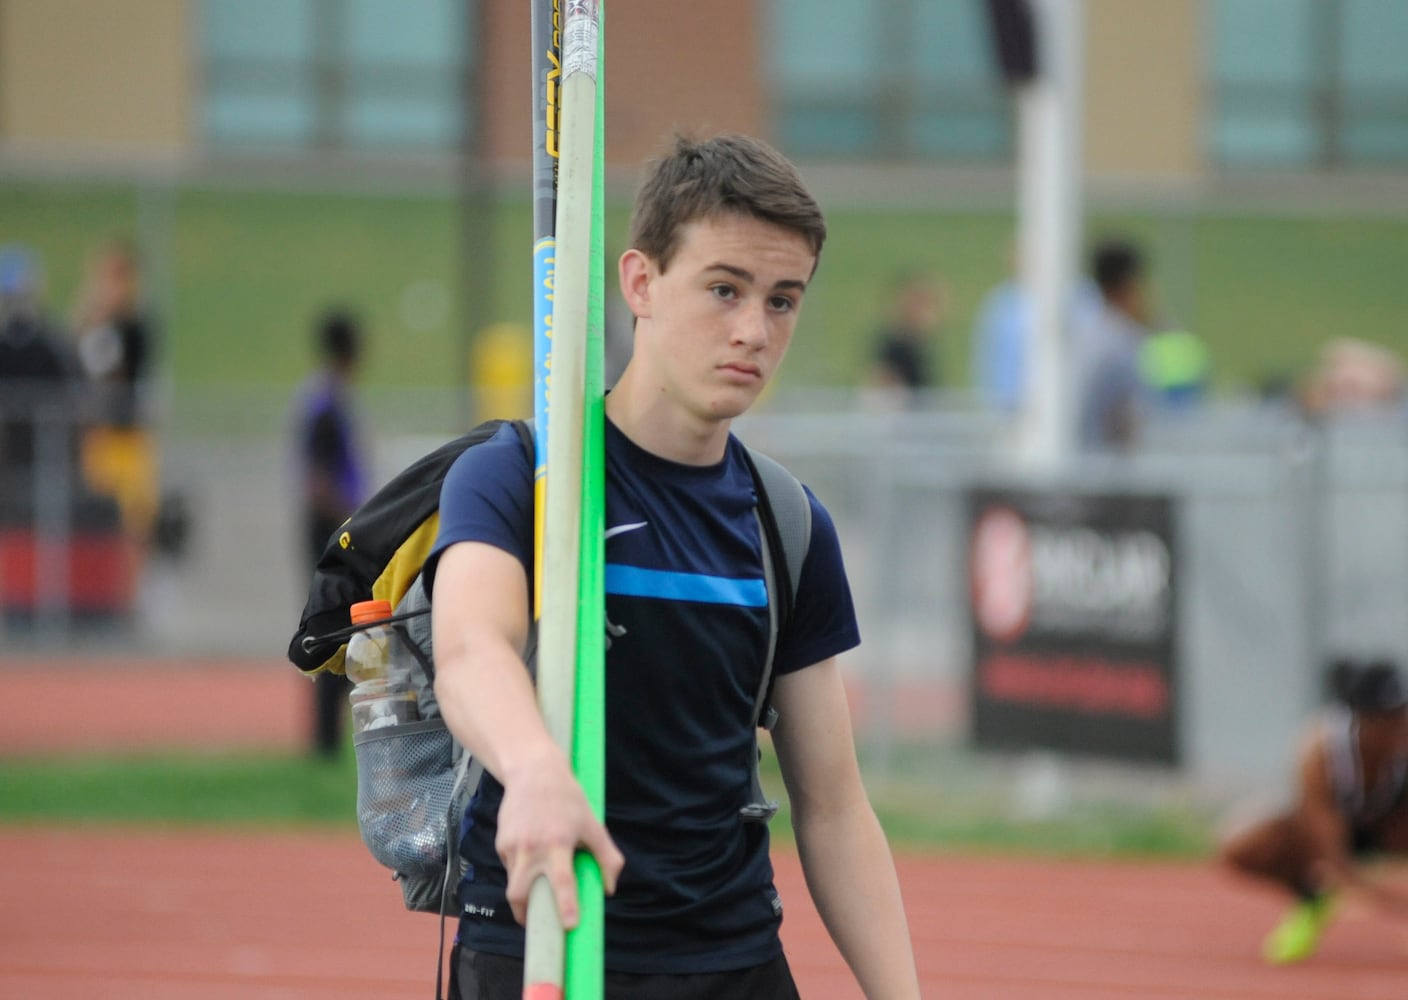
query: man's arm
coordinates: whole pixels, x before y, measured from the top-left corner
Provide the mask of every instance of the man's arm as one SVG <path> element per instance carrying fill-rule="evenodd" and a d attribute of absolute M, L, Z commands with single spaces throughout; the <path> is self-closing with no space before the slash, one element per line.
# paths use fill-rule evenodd
<path fill-rule="evenodd" d="M 791 804 L 793 824 L 807 884 L 827 929 L 870 1000 L 920 997 L 913 952 L 898 881 L 888 843 L 866 795 L 856 759 L 847 701 L 835 657 L 777 678 L 772 699 L 780 717 L 773 736 Z"/>
<path fill-rule="evenodd" d="M 613 892 L 623 859 L 601 823 L 594 816 L 563 752 L 547 732 L 523 658 L 529 617 L 526 574 L 518 558 L 503 550 L 481 542 L 461 542 L 446 549 L 438 561 L 432 605 L 432 627 L 437 671 L 435 690 L 451 733 L 505 786 L 499 813 L 496 847 L 508 873 L 507 897 L 518 922 L 525 922 L 528 890 L 538 875 L 546 875 L 553 886 L 564 927 L 575 927 L 579 910 L 571 858 L 579 844 L 592 852 L 601 867 L 607 892 Z"/>

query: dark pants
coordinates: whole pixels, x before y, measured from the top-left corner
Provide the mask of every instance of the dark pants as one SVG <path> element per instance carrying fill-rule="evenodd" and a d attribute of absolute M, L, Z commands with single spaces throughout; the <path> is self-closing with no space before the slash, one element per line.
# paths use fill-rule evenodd
<path fill-rule="evenodd" d="M 343 675 L 325 672 L 314 676 L 314 721 L 313 750 L 322 756 L 335 757 L 341 749 L 344 713 L 348 711 L 348 697 L 352 685 Z"/>
<path fill-rule="evenodd" d="M 312 704 L 312 751 L 324 757 L 335 757 L 341 750 L 344 717 L 348 711 L 348 696 L 352 686 L 343 675 L 324 672 L 313 677 L 314 688 Z M 306 540 L 310 571 L 316 566 L 331 536 L 341 525 L 342 521 L 335 521 L 310 513 L 307 516 L 307 531 Z"/>
<path fill-rule="evenodd" d="M 724 972 L 681 975 L 606 973 L 604 980 L 605 1000 L 801 1000 L 784 955 L 774 960 L 753 968 Z M 519 959 L 472 951 L 457 945 L 451 960 L 450 996 L 455 1000 L 521 1000 L 523 989 L 523 962 Z"/>

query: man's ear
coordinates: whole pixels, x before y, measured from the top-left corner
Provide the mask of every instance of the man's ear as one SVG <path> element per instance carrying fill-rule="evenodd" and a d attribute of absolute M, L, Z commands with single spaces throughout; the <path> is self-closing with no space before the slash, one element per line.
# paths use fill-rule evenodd
<path fill-rule="evenodd" d="M 625 251 L 618 262 L 619 278 L 622 294 L 633 315 L 638 318 L 648 318 L 651 314 L 651 286 L 656 270 L 651 259 L 639 250 L 633 248 Z"/>

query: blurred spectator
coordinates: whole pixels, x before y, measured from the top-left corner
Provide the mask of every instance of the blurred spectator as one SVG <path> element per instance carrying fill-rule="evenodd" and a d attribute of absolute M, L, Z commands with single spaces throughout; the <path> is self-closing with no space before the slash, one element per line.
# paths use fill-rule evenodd
<path fill-rule="evenodd" d="M 1009 413 L 1017 411 L 1023 404 L 1027 386 L 1026 357 L 1029 350 L 1030 322 L 1029 307 L 1016 278 L 1008 278 L 990 290 L 979 305 L 972 335 L 972 381 L 983 404 Z"/>
<path fill-rule="evenodd" d="M 89 401 L 91 424 L 84 437 L 82 458 L 85 481 L 95 492 L 115 498 L 121 511 L 125 532 L 144 550 L 151 539 L 159 504 L 158 456 L 145 405 L 150 383 L 155 335 L 150 315 L 142 301 L 141 269 L 136 248 L 124 240 L 113 240 L 102 247 L 90 260 L 73 318 L 78 357 L 91 389 Z"/>
<path fill-rule="evenodd" d="M 1290 810 L 1236 830 L 1222 845 L 1221 860 L 1235 871 L 1273 884 L 1297 900 L 1263 943 L 1264 958 L 1276 964 L 1300 961 L 1312 955 L 1332 915 L 1338 894 L 1353 888 L 1389 912 L 1408 916 L 1408 894 L 1366 874 L 1361 863 L 1377 853 L 1408 855 L 1408 687 L 1394 662 L 1384 660 L 1361 663 L 1343 659 L 1331 666 L 1330 685 L 1336 704 L 1315 721 L 1300 751 L 1296 769 L 1296 803 Z"/>
<path fill-rule="evenodd" d="M 975 314 L 971 346 L 971 373 L 973 386 L 984 404 L 1007 413 L 1014 413 L 1023 406 L 1028 388 L 1027 357 L 1030 351 L 1032 315 L 1029 300 L 1014 273 L 986 293 Z M 1080 328 L 1100 307 L 1100 298 L 1092 283 L 1086 278 L 1076 284 L 1067 321 L 1069 326 Z M 1016 261 L 1012 259 L 1008 263 L 1015 270 Z"/>
<path fill-rule="evenodd" d="M 1401 405 L 1404 392 L 1403 362 L 1395 353 L 1379 345 L 1355 338 L 1342 337 L 1329 341 L 1322 349 L 1316 365 L 1301 387 L 1300 401 L 1307 414 L 1313 416 L 1352 412 L 1362 413 L 1395 411 Z"/>
<path fill-rule="evenodd" d="M 314 345 L 321 365 L 300 387 L 296 404 L 296 455 L 301 478 L 300 514 L 305 532 L 306 568 L 311 572 L 333 534 L 367 497 L 368 473 L 364 446 L 358 430 L 357 405 L 352 385 L 362 359 L 363 337 L 359 321 L 347 312 L 335 310 L 323 315 L 314 329 Z M 325 756 L 334 756 L 339 750 L 350 685 L 343 676 L 324 672 L 315 677 L 312 750 Z"/>
<path fill-rule="evenodd" d="M 1134 446 L 1150 399 L 1139 371 L 1140 350 L 1149 330 L 1149 306 L 1144 255 L 1136 245 L 1122 238 L 1099 242 L 1091 254 L 1091 275 L 1100 294 L 1100 306 L 1076 328 L 1072 343 L 1078 442 L 1087 450 L 1126 451 Z"/>
<path fill-rule="evenodd" d="M 77 368 L 65 341 L 42 310 L 43 278 L 38 261 L 29 249 L 13 245 L 0 248 L 0 487 L 8 509 L 18 503 L 27 507 L 31 498 L 33 477 L 43 473 L 45 465 L 67 471 L 76 464 L 77 398 Z"/>
<path fill-rule="evenodd" d="M 132 427 L 146 422 L 143 394 L 147 391 L 152 373 L 155 344 L 153 321 L 143 299 L 141 264 L 136 248 L 127 240 L 115 239 L 102 246 L 89 261 L 87 271 L 72 320 L 82 368 L 98 389 L 97 422 L 109 427 Z"/>
<path fill-rule="evenodd" d="M 42 273 L 32 253 L 22 247 L 0 248 L 0 530 L 0 560 L 13 567 L 29 565 L 32 571 L 6 574 L 0 581 L 0 602 L 8 621 L 27 625 L 47 621 L 50 614 L 120 623 L 128 617 L 136 588 L 130 547 L 124 542 L 116 503 L 110 497 L 95 495 L 86 487 L 79 470 L 82 377 L 67 338 L 60 335 L 44 313 Z M 60 574 L 61 585 L 45 584 L 38 553 L 41 545 L 63 546 L 43 550 L 65 562 L 71 570 Z"/>
<path fill-rule="evenodd" d="M 889 319 L 873 338 L 871 361 L 867 382 L 872 387 L 903 390 L 911 393 L 942 385 L 942 376 L 935 344 L 946 316 L 946 293 L 941 283 L 934 276 L 921 272 L 905 272 L 896 278 L 892 287 Z"/>

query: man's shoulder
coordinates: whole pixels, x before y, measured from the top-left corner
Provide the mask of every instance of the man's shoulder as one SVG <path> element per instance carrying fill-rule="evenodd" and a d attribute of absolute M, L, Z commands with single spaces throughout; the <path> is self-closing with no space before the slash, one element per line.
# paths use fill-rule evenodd
<path fill-rule="evenodd" d="M 494 477 L 511 474 L 516 470 L 526 470 L 531 466 L 531 460 L 517 429 L 511 421 L 506 421 L 488 437 L 465 447 L 455 460 L 447 474 L 451 477 Z"/>

